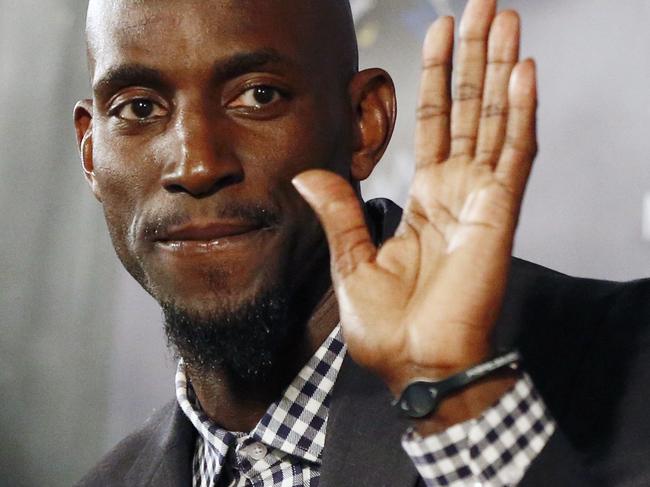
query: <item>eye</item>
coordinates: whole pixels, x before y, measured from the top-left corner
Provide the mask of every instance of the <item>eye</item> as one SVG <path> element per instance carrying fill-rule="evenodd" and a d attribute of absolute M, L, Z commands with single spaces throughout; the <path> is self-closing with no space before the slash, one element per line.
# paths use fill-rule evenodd
<path fill-rule="evenodd" d="M 260 109 L 277 101 L 282 98 L 282 95 L 278 89 L 268 86 L 257 86 L 248 89 L 232 102 L 229 105 L 230 108 L 237 108 Z"/>
<path fill-rule="evenodd" d="M 126 120 L 146 120 L 161 117 L 166 115 L 166 110 L 157 103 L 151 100 L 143 98 L 138 98 L 130 101 L 120 107 L 117 111 L 116 115 L 120 118 Z"/>

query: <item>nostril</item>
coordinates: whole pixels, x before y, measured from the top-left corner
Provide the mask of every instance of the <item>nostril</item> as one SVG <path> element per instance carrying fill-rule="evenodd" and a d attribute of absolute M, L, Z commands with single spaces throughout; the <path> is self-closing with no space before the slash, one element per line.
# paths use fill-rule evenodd
<path fill-rule="evenodd" d="M 222 180 L 218 182 L 219 189 L 229 186 L 241 183 L 244 181 L 244 173 L 242 172 L 240 173 L 234 173 L 226 176 L 222 178 Z"/>
<path fill-rule="evenodd" d="M 169 185 L 165 185 L 165 188 L 168 192 L 173 193 L 187 192 L 187 191 L 182 185 L 178 184 L 167 184 Z"/>
<path fill-rule="evenodd" d="M 220 190 L 233 185 L 238 184 L 244 181 L 244 173 L 241 171 L 225 171 L 220 174 L 206 174 L 194 172 L 193 174 L 181 173 L 176 173 L 163 178 L 162 184 L 166 191 L 170 193 L 186 193 L 196 197 L 203 197 L 211 195 Z"/>

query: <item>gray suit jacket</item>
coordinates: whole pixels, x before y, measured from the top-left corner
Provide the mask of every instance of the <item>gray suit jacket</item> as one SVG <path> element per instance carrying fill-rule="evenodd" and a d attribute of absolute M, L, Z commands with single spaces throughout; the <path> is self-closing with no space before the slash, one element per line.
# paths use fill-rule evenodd
<path fill-rule="evenodd" d="M 573 278 L 515 259 L 513 264 L 505 301 L 494 339 L 501 346 L 517 345 L 524 355 L 526 367 L 558 423 L 558 429 L 519 485 L 523 487 L 650 486 L 650 409 L 645 395 L 650 394 L 650 281 L 618 283 Z M 401 448 L 400 439 L 409 424 L 390 407 L 391 397 L 382 382 L 346 358 L 333 391 L 320 482 L 320 487 L 413 487 L 423 485 L 411 461 Z M 156 413 L 141 430 L 126 438 L 80 482 L 79 486 L 140 486 L 163 487 L 189 486 L 196 433 L 174 400 Z M 385 200 L 378 200 L 367 206 L 378 241 L 392 234 L 400 216 L 399 208 Z"/>

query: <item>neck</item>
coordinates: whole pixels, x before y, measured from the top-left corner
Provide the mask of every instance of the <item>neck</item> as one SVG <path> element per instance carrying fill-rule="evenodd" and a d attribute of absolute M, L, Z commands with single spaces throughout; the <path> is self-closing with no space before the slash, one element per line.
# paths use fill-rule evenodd
<path fill-rule="evenodd" d="M 312 283 L 312 298 L 301 295 L 294 298 L 295 304 L 292 309 L 297 310 L 296 319 L 306 323 L 301 337 L 275 366 L 271 377 L 262 384 L 249 385 L 236 382 L 223 370 L 212 371 L 208 374 L 187 366 L 186 371 L 202 408 L 211 420 L 230 431 L 248 432 L 253 429 L 273 402 L 279 399 L 284 391 L 337 325 L 339 320 L 337 302 L 328 279 L 320 283 Z"/>

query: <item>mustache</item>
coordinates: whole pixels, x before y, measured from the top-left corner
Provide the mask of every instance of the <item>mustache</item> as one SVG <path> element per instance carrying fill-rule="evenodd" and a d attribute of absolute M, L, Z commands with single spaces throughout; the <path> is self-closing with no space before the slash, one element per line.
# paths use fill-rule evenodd
<path fill-rule="evenodd" d="M 147 240 L 154 240 L 165 232 L 169 227 L 184 225 L 197 218 L 219 221 L 234 221 L 261 228 L 277 226 L 280 222 L 280 211 L 276 208 L 254 204 L 233 203 L 216 207 L 210 212 L 201 211 L 200 213 L 194 214 L 186 210 L 175 209 L 171 212 L 159 213 L 148 216 L 141 228 L 141 235 Z"/>

